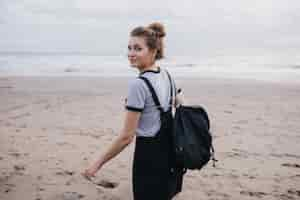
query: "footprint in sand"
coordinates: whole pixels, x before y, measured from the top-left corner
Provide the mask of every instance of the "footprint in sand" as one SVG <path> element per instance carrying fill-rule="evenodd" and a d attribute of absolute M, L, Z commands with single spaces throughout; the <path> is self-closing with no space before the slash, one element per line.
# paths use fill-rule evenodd
<path fill-rule="evenodd" d="M 300 165 L 295 163 L 284 163 L 282 164 L 281 165 L 281 166 L 295 168 L 300 168 Z"/>
<path fill-rule="evenodd" d="M 23 173 L 25 170 L 25 166 L 23 165 L 14 165 L 14 168 L 15 172 L 14 173 L 21 176 L 25 174 Z"/>
<path fill-rule="evenodd" d="M 113 182 L 106 180 L 102 180 L 95 182 L 96 185 L 106 188 L 111 189 L 116 188 L 119 184 L 115 182 Z"/>
<path fill-rule="evenodd" d="M 221 200 L 222 199 L 231 199 L 231 196 L 225 193 L 219 192 L 215 190 L 210 190 L 206 192 L 206 195 L 209 197 L 213 197 L 211 196 L 216 197 L 220 197 Z M 218 199 L 219 199 L 219 198 L 215 198 Z"/>
<path fill-rule="evenodd" d="M 297 174 L 289 177 L 293 179 L 294 178 L 300 178 L 300 174 Z"/>
<path fill-rule="evenodd" d="M 231 150 L 234 152 L 226 152 L 227 156 L 227 157 L 231 157 L 235 158 L 233 157 L 243 158 L 247 159 L 249 157 L 248 154 L 249 154 L 248 152 L 235 149 Z"/>
<path fill-rule="evenodd" d="M 59 146 L 67 146 L 75 148 L 76 146 L 75 145 L 68 142 L 57 142 L 56 144 Z"/>
<path fill-rule="evenodd" d="M 1 173 L 0 178 L 0 185 L 5 182 L 7 182 L 12 175 L 13 174 L 5 171 Z"/>
<path fill-rule="evenodd" d="M 245 195 L 247 195 L 253 197 L 262 198 L 262 197 L 267 195 L 267 193 L 261 192 L 246 191 L 240 191 L 240 194 Z"/>
<path fill-rule="evenodd" d="M 256 179 L 257 177 L 253 175 L 245 174 L 243 174 L 243 176 L 249 179 Z"/>
<path fill-rule="evenodd" d="M 47 190 L 46 189 L 41 187 L 37 187 L 37 191 L 40 192 Z"/>
<path fill-rule="evenodd" d="M 72 181 L 71 180 L 67 180 L 69 181 L 66 181 L 65 185 L 68 186 L 72 185 Z"/>
<path fill-rule="evenodd" d="M 62 199 L 65 200 L 77 200 L 81 199 L 85 197 L 85 195 L 77 193 L 78 192 L 64 192 L 62 195 Z"/>
<path fill-rule="evenodd" d="M 8 193 L 13 189 L 10 188 L 6 188 L 8 189 L 4 189 L 6 190 L 3 192 Z"/>
<path fill-rule="evenodd" d="M 8 118 L 11 119 L 16 120 L 17 119 L 29 116 L 30 116 L 32 115 L 28 112 L 27 112 L 25 113 L 24 113 L 10 117 Z"/>
<path fill-rule="evenodd" d="M 281 194 L 277 195 L 273 195 L 278 199 L 283 200 L 292 200 L 296 199 L 292 196 L 287 194 Z"/>
<path fill-rule="evenodd" d="M 120 198 L 113 196 L 111 196 L 103 195 L 101 199 L 102 200 L 102 199 L 105 200 L 120 200 Z"/>
<path fill-rule="evenodd" d="M 72 176 L 76 173 L 73 171 L 67 170 L 63 170 L 65 171 L 61 171 L 54 173 L 57 175 L 66 176 L 64 175 Z"/>
<path fill-rule="evenodd" d="M 120 183 L 109 181 L 104 179 L 100 180 L 95 180 L 91 178 L 86 176 L 87 175 L 81 174 L 83 177 L 84 178 L 97 186 L 99 186 L 105 188 L 111 189 L 116 188 L 119 184 Z"/>
<path fill-rule="evenodd" d="M 284 153 L 286 154 L 281 154 L 271 153 L 270 156 L 281 158 L 289 157 L 292 158 L 300 159 L 300 155 L 290 154 Z"/>
<path fill-rule="evenodd" d="M 17 171 L 24 171 L 25 170 L 25 166 L 23 165 L 14 165 L 14 170 Z"/>
<path fill-rule="evenodd" d="M 38 177 L 37 175 L 37 180 L 39 180 L 39 181 L 43 179 L 43 176 L 39 175 Z"/>
<path fill-rule="evenodd" d="M 232 114 L 233 112 L 229 110 L 224 110 L 224 113 L 228 114 Z"/>
<path fill-rule="evenodd" d="M 8 193 L 12 191 L 15 186 L 16 188 L 16 185 L 14 184 L 4 184 L 4 189 L 5 187 L 4 192 L 7 193 Z"/>
<path fill-rule="evenodd" d="M 11 156 L 16 157 L 14 158 L 18 158 L 21 157 L 21 153 L 17 152 L 9 152 L 8 154 Z"/>
<path fill-rule="evenodd" d="M 296 190 L 290 189 L 286 192 L 289 194 L 294 195 L 298 197 L 300 197 L 300 190 Z"/>

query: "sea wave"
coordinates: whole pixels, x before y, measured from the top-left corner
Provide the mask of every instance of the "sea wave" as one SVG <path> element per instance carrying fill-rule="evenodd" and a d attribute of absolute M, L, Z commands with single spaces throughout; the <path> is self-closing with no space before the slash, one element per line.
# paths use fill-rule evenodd
<path fill-rule="evenodd" d="M 32 54 L 0 54 L 0 76 L 14 75 L 23 76 L 107 76 L 137 76 L 137 70 L 131 67 L 128 62 L 126 57 L 122 56 L 109 56 L 89 55 L 55 54 L 51 55 L 47 54 L 38 55 Z M 188 58 L 184 57 L 168 58 L 159 62 L 158 65 L 165 67 L 175 76 L 180 77 L 201 77 L 205 76 L 210 77 L 251 78 L 267 80 L 271 78 L 277 80 L 288 79 L 292 77 L 300 80 L 300 65 L 298 60 L 289 60 L 277 62 L 271 59 L 264 59 L 260 57 L 256 59 L 236 56 L 234 60 L 233 56 L 229 59 L 223 57 L 219 58 L 206 58 L 190 57 Z"/>

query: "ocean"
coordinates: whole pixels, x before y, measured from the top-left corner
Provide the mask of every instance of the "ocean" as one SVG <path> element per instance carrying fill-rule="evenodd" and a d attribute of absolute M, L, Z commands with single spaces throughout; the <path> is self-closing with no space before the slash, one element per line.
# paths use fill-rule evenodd
<path fill-rule="evenodd" d="M 168 69 L 175 77 L 208 78 L 226 78 L 249 79 L 268 81 L 293 81 L 300 82 L 300 55 L 287 53 L 249 54 L 227 54 L 223 52 L 221 53 L 209 54 L 197 56 L 166 56 L 166 58 L 158 62 L 159 65 Z M 83 53 L 61 53 L 55 52 L 47 53 L 37 52 L 39 53 L 29 52 L 0 52 L 0 76 L 89 76 L 112 77 L 132 77 L 137 75 L 137 70 L 131 67 L 127 59 L 126 55 L 106 55 Z"/>

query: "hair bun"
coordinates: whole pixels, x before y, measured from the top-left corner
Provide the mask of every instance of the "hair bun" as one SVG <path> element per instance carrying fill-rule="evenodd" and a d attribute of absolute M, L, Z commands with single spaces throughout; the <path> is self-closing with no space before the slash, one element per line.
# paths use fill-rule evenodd
<path fill-rule="evenodd" d="M 155 23 L 151 23 L 148 27 L 150 29 L 154 31 L 157 35 L 157 36 L 162 38 L 163 37 L 166 35 L 164 26 L 160 23 L 156 22 Z"/>

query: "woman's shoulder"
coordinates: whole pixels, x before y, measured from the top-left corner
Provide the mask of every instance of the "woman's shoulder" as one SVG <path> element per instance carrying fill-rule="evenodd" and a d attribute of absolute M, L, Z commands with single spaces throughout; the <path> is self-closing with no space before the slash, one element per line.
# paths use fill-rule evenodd
<path fill-rule="evenodd" d="M 146 87 L 144 86 L 146 86 L 143 80 L 138 77 L 136 78 L 135 78 L 129 81 L 129 86 L 128 84 L 129 90 L 145 90 Z"/>
<path fill-rule="evenodd" d="M 132 79 L 129 81 L 129 86 L 138 86 L 142 85 L 143 81 L 141 78 L 137 77 Z"/>

